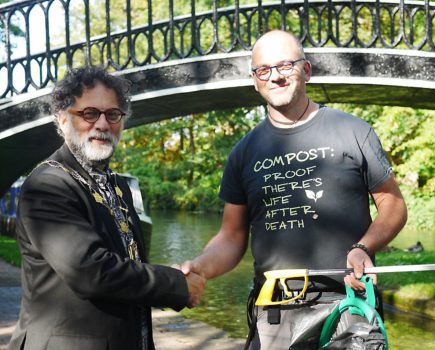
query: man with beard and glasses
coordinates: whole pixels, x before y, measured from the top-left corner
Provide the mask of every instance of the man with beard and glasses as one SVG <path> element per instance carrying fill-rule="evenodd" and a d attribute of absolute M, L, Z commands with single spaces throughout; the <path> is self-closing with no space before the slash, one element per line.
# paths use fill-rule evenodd
<path fill-rule="evenodd" d="M 133 205 L 132 195 L 126 182 L 109 168 L 109 162 L 120 139 L 126 117 L 130 110 L 129 84 L 123 78 L 111 75 L 101 68 L 87 67 L 68 71 L 64 79 L 56 84 L 52 94 L 52 107 L 57 127 L 65 142 L 54 154 L 35 168 L 22 186 L 17 217 L 17 235 L 22 257 L 22 300 L 19 320 L 8 349 L 81 349 L 85 350 L 112 349 L 154 349 L 152 336 L 151 307 L 169 307 L 177 310 L 197 304 L 205 286 L 205 280 L 194 272 L 185 276 L 179 269 L 148 264 L 139 220 Z"/>
<path fill-rule="evenodd" d="M 361 292 L 366 285 L 357 279 L 362 276 L 364 267 L 373 267 L 374 254 L 392 240 L 405 224 L 407 216 L 406 206 L 384 151 L 373 129 L 361 119 L 310 100 L 306 93 L 306 84 L 310 80 L 312 69 L 297 38 L 289 32 L 275 30 L 266 33 L 257 40 L 252 49 L 251 69 L 254 86 L 267 104 L 267 116 L 235 146 L 228 158 L 222 179 L 219 196 L 225 203 L 221 228 L 206 246 L 201 255 L 183 264 L 182 268 L 186 273 L 197 272 L 208 279 L 217 277 L 233 269 L 243 257 L 250 241 L 254 259 L 255 281 L 250 306 L 255 300 L 265 280 L 264 272 L 272 270 L 354 268 L 354 272 L 346 276 L 312 276 L 305 297 L 292 301 L 290 297 L 299 295 L 305 286 L 302 280 L 287 280 L 287 290 L 277 284 L 270 297 L 280 305 L 252 307 L 252 328 L 247 344 L 250 350 L 318 349 L 320 332 L 324 320 L 344 297 L 344 283 Z M 369 205 L 370 196 L 376 205 L 377 215 L 372 221 Z M 340 327 L 356 321 L 343 316 Z"/>

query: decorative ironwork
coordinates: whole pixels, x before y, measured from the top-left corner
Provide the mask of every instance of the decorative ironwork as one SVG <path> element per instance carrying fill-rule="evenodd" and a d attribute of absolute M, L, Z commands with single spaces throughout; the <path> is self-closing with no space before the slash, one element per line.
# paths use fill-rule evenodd
<path fill-rule="evenodd" d="M 245 0 L 234 0 L 232 7 L 218 7 L 218 0 L 212 0 L 212 9 L 206 9 L 203 1 L 159 0 L 157 6 L 152 0 L 134 2 L 130 0 L 21 0 L 0 6 L 0 102 L 6 102 L 11 96 L 47 87 L 64 73 L 66 68 L 86 64 L 103 65 L 114 71 L 118 71 L 173 59 L 181 59 L 221 52 L 225 53 L 243 50 L 250 50 L 255 39 L 265 31 L 278 28 L 290 30 L 300 37 L 304 47 L 377 48 L 435 51 L 433 38 L 435 10 L 435 3 L 427 1 L 381 0 L 362 1 L 354 0 L 326 0 L 310 1 L 304 0 L 258 1 L 254 4 Z"/>

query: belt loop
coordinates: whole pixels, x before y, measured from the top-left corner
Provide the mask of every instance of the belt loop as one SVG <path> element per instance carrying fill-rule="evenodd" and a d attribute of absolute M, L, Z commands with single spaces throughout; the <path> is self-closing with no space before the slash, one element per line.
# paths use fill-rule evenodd
<path fill-rule="evenodd" d="M 279 305 L 275 306 L 276 305 L 272 306 L 268 306 L 267 309 L 267 319 L 269 324 L 280 324 L 280 307 Z M 264 309 L 266 312 L 266 307 Z"/>

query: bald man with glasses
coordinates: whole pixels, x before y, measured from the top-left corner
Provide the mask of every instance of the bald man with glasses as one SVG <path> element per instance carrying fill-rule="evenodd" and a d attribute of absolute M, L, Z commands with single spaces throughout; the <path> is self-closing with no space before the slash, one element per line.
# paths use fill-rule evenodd
<path fill-rule="evenodd" d="M 306 92 L 306 86 L 311 77 L 312 69 L 297 38 L 292 33 L 276 30 L 262 35 L 253 46 L 251 64 L 254 87 L 266 102 L 267 116 L 236 145 L 230 154 L 223 175 L 219 195 L 225 202 L 221 228 L 206 246 L 200 255 L 182 265 L 184 273 L 195 272 L 210 280 L 233 269 L 243 257 L 250 241 L 254 259 L 255 283 L 250 298 L 250 316 L 252 324 L 246 347 L 252 350 L 318 349 L 321 328 L 325 319 L 345 296 L 345 284 L 361 292 L 366 286 L 359 280 L 364 268 L 373 266 L 375 253 L 388 244 L 404 226 L 407 218 L 406 206 L 378 137 L 370 126 L 361 119 L 310 100 Z M 352 267 L 355 272 L 345 276 L 319 276 L 310 278 L 310 284 L 303 298 L 293 301 L 278 287 L 273 293 L 275 300 L 284 304 L 271 307 L 253 305 L 265 280 L 264 272 L 285 269 L 328 269 Z M 295 296 L 303 290 L 303 280 L 288 281 L 287 289 Z M 369 207 L 369 196 L 373 198 L 378 214 L 372 220 Z M 347 327 L 356 321 L 341 320 Z"/>

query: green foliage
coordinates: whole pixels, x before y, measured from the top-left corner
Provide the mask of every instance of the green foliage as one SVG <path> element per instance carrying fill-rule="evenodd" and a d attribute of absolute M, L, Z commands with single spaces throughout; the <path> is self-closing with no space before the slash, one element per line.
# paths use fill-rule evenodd
<path fill-rule="evenodd" d="M 11 17 L 10 22 L 9 28 L 12 40 L 15 37 L 24 37 L 24 33 L 20 26 L 23 23 L 19 23 L 22 21 L 22 17 L 17 17 L 16 15 Z M 4 47 L 6 40 L 6 33 L 4 29 L 5 25 L 4 21 L 3 23 L 3 18 L 0 18 L 0 47 L 2 50 L 7 48 Z M 4 4 L 10 2 L 10 0 L 0 0 L 0 4 Z M 11 39 L 11 47 L 13 50 L 16 46 L 16 45 Z M 5 58 L 2 53 L 0 56 L 0 60 L 5 59 Z"/>
<path fill-rule="evenodd" d="M 435 166 L 435 154 L 434 150 L 435 142 L 435 111 L 423 110 L 414 110 L 410 108 L 392 107 L 383 107 L 382 111 L 373 125 L 379 136 L 383 142 L 383 146 L 390 155 L 393 162 L 396 166 L 395 171 L 398 177 L 402 178 L 402 183 L 419 188 L 424 188 L 433 177 Z"/>
<path fill-rule="evenodd" d="M 417 284 L 424 284 L 431 285 L 431 287 L 426 287 L 431 290 L 424 293 L 433 293 L 432 297 L 435 297 L 435 274 L 432 270 L 425 272 L 416 272 L 378 274 L 378 281 L 381 288 L 386 289 L 397 289 L 400 287 Z M 403 265 L 424 264 L 435 264 L 435 251 L 424 251 L 420 253 L 411 253 L 399 250 L 394 252 L 376 254 L 376 264 L 379 266 Z"/>
<path fill-rule="evenodd" d="M 220 178 L 220 173 L 210 174 L 211 175 L 202 176 L 195 187 L 187 189 L 187 192 L 181 193 L 175 198 L 176 204 L 180 209 L 205 211 L 218 210 L 222 204 L 218 198 L 218 193 Z"/>
<path fill-rule="evenodd" d="M 156 123 L 141 126 L 124 132 L 124 136 L 112 161 L 112 167 L 119 172 L 128 172 L 138 177 L 147 207 L 155 209 L 178 209 L 219 211 L 222 205 L 217 196 L 220 180 L 226 159 L 233 146 L 250 130 L 254 127 L 263 116 L 263 108 L 257 108 L 252 110 L 241 108 L 230 111 L 218 111 L 167 120 Z"/>
<path fill-rule="evenodd" d="M 435 219 L 434 215 L 435 205 L 434 187 L 435 181 L 432 174 L 431 185 L 426 186 L 421 189 L 403 185 L 401 186 L 401 190 L 408 208 L 408 217 L 407 226 L 418 229 L 428 231 L 429 235 L 435 235 Z"/>
<path fill-rule="evenodd" d="M 410 285 L 401 286 L 400 289 L 401 295 L 402 295 L 410 299 L 435 299 L 435 283 L 428 281 L 430 278 L 424 282 L 420 283 L 414 283 Z M 426 274 L 428 277 L 431 272 L 425 272 L 421 274 Z M 432 274 L 433 276 L 433 271 Z"/>
<path fill-rule="evenodd" d="M 18 246 L 18 245 L 15 239 L 5 236 L 0 236 L 0 258 L 9 263 L 18 267 L 22 266 L 21 265 L 21 259 L 20 252 Z"/>

